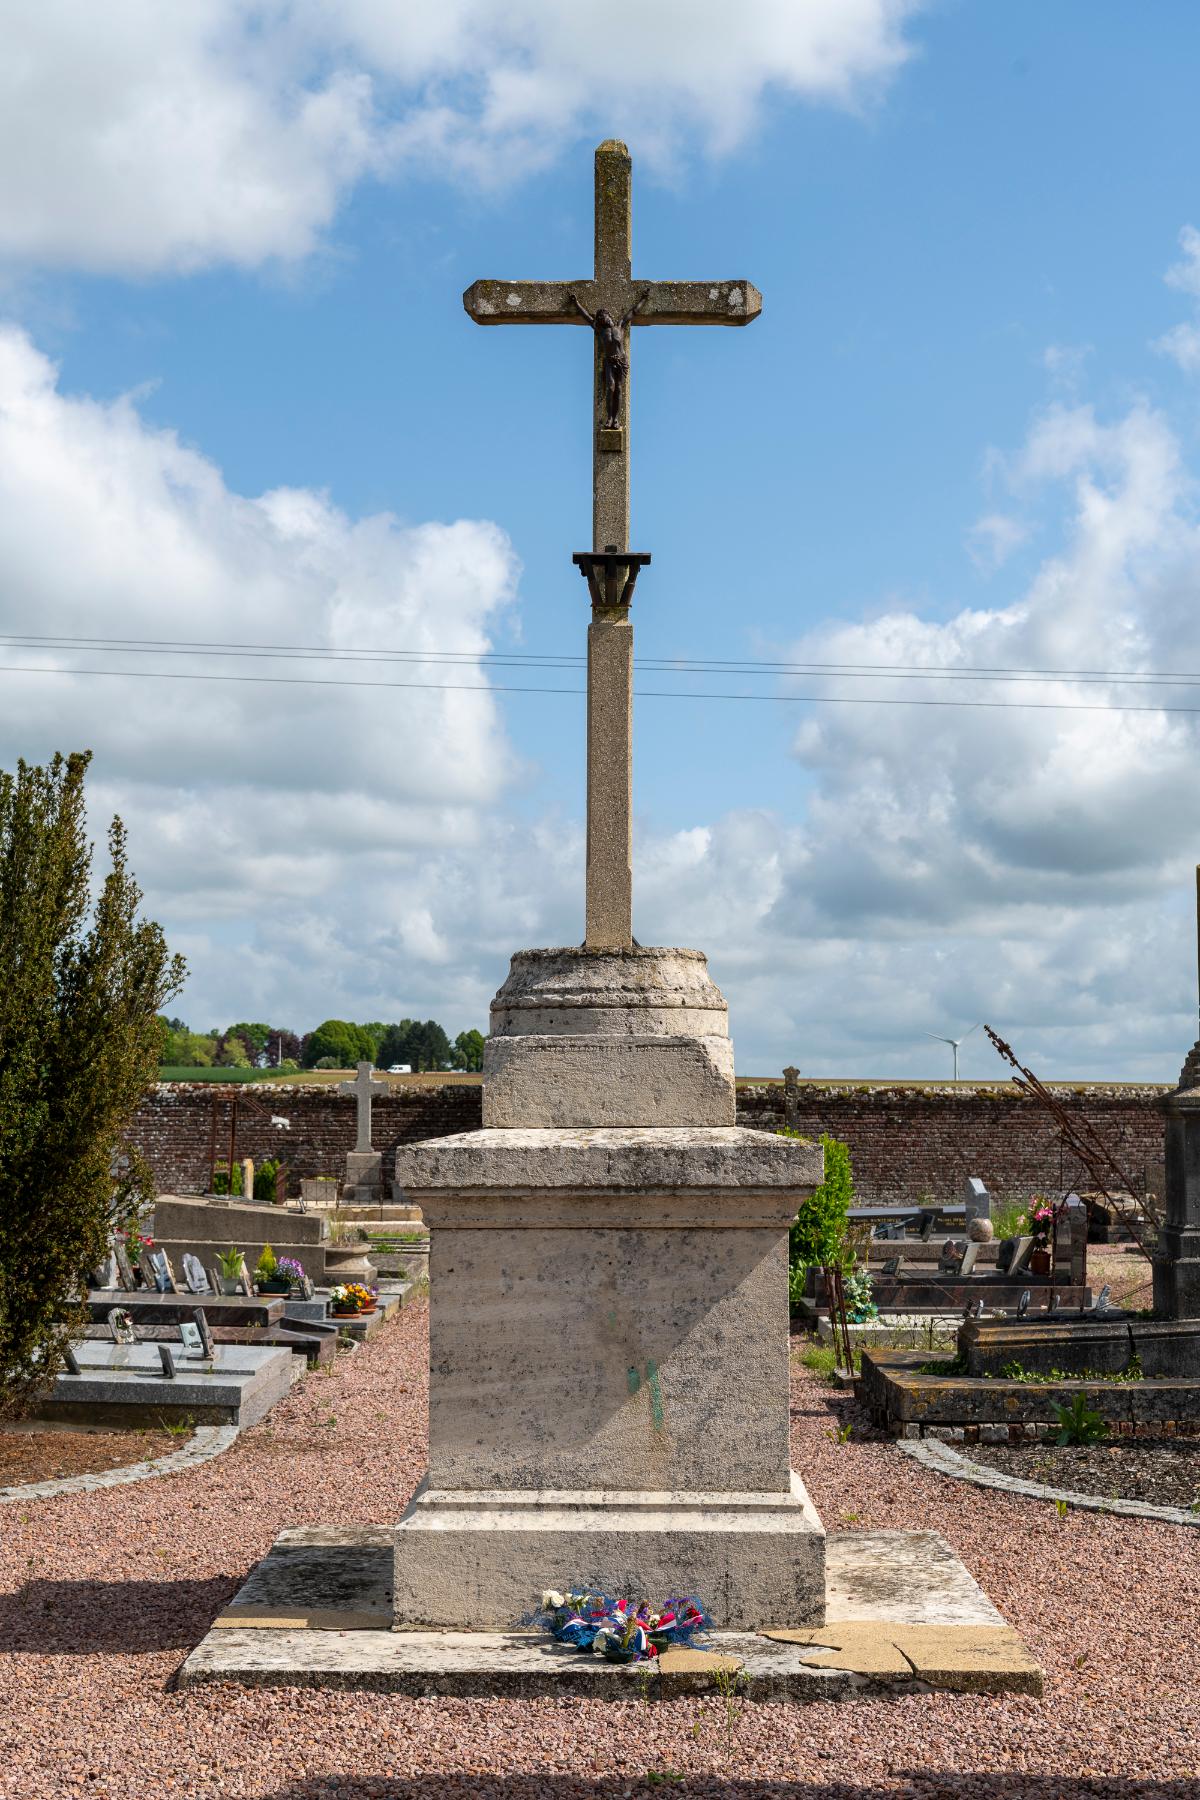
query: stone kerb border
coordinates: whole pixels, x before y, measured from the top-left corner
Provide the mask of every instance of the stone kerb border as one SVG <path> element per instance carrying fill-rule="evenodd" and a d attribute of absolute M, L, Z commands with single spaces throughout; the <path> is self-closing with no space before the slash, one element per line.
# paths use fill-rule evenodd
<path fill-rule="evenodd" d="M 1180 1508 L 1124 1499 L 1112 1499 L 1044 1485 L 977 1464 L 939 1439 L 895 1439 L 895 1447 L 925 1467 L 944 1476 L 1023 1497 L 1052 1501 L 1063 1501 L 1070 1507 L 1170 1523 L 1195 1528 L 1200 1527 L 1200 1515 Z"/>
<path fill-rule="evenodd" d="M 157 1477 L 182 1473 L 215 1457 L 229 1448 L 241 1432 L 238 1425 L 196 1426 L 193 1438 L 181 1449 L 161 1458 L 74 1477 L 0 1488 L 0 1503 L 18 1502 L 93 1491 Z"/>

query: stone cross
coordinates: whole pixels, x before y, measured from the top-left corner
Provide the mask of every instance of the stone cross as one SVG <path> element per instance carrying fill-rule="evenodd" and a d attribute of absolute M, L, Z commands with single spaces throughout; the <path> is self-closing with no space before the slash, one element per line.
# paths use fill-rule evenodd
<path fill-rule="evenodd" d="M 594 277 L 564 282 L 478 280 L 462 296 L 467 313 L 478 324 L 563 324 L 589 327 L 602 308 L 618 328 L 627 360 L 631 325 L 745 325 L 760 315 L 760 292 L 747 281 L 692 282 L 636 281 L 631 276 L 631 159 L 625 144 L 609 139 L 595 152 Z M 588 637 L 586 945 L 595 948 L 620 949 L 632 947 L 632 629 L 627 606 L 594 603 Z M 601 332 L 594 330 L 593 429 L 593 551 L 629 551 L 629 376 L 620 382 L 615 421 L 609 420 L 609 394 Z"/>
<path fill-rule="evenodd" d="M 374 1091 L 387 1092 L 388 1086 L 387 1081 L 372 1081 L 371 1076 L 373 1065 L 368 1061 L 360 1061 L 357 1065 L 357 1074 L 355 1080 L 339 1082 L 338 1089 L 340 1093 L 356 1096 L 357 1102 L 357 1127 L 356 1152 L 370 1152 L 372 1148 L 371 1137 L 371 1115 L 372 1095 Z"/>

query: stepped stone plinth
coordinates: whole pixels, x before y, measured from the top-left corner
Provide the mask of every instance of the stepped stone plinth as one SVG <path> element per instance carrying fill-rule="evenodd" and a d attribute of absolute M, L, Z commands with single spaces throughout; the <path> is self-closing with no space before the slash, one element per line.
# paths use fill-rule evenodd
<path fill-rule="evenodd" d="M 664 948 L 592 949 L 526 950 L 513 955 L 509 976 L 491 1004 L 491 1030 L 484 1051 L 483 1123 L 485 1127 L 672 1126 L 692 1125 L 733 1126 L 735 1119 L 734 1073 L 727 1004 L 708 973 L 705 955 L 694 949 Z"/>

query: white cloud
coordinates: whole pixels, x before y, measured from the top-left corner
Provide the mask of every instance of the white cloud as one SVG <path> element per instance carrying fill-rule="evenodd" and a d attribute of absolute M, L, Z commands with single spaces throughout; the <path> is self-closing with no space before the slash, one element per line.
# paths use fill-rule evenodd
<path fill-rule="evenodd" d="M 998 570 L 1029 536 L 1029 528 L 1025 522 L 1006 514 L 992 513 L 982 517 L 972 526 L 967 538 L 968 552 L 981 572 L 990 573 Z"/>
<path fill-rule="evenodd" d="M 1169 713 L 817 707 L 795 733 L 796 801 L 777 772 L 780 810 L 749 808 L 662 835 L 641 832 L 636 854 L 636 928 L 643 941 L 691 942 L 705 949 L 731 1004 L 742 1069 L 874 1074 L 940 1072 L 939 1049 L 920 1035 L 991 1020 L 1040 1068 L 1059 1074 L 1172 1076 L 1191 1033 L 1191 867 L 1200 837 L 1196 718 Z M 518 770 L 489 693 L 225 685 L 77 676 L 0 675 L 0 765 L 94 744 L 93 822 L 121 810 L 148 905 L 195 970 L 180 1010 L 202 1027 L 248 1014 L 305 1027 L 321 1016 L 434 1015 L 453 1029 L 482 1022 L 513 948 L 579 938 L 583 839 L 577 819 L 522 819 L 507 803 Z M 514 590 L 516 562 L 505 536 L 486 522 L 404 525 L 387 516 L 351 520 L 317 492 L 237 496 L 207 459 L 145 423 L 131 400 L 106 405 L 61 391 L 53 367 L 20 332 L 0 331 L 0 630 L 463 651 L 459 680 L 486 682 L 478 663 Z M 1060 503 L 1059 545 L 1011 604 L 932 620 L 898 606 L 865 622 L 822 626 L 791 647 L 797 660 L 1056 670 L 1200 668 L 1200 547 L 1191 476 L 1164 416 L 1141 404 L 1110 420 L 1086 406 L 1048 408 L 1006 467 L 1016 494 L 1045 511 Z M 930 696 L 1200 705 L 1198 694 L 1063 677 L 1033 688 L 925 684 Z M 298 664 L 283 674 L 442 680 L 442 670 Z M 131 668 L 136 659 L 35 650 L 3 661 Z M 978 1033 L 963 1058 L 969 1074 L 993 1068 Z M 186 673 L 260 665 L 180 659 Z M 912 687 L 883 681 L 868 691 L 909 698 Z M 827 693 L 865 690 L 829 678 Z"/>
<path fill-rule="evenodd" d="M 14 264 L 142 273 L 303 257 L 318 244 L 346 193 L 367 174 L 392 175 L 410 167 L 494 185 L 546 162 L 584 134 L 626 133 L 636 153 L 662 164 L 687 140 L 720 155 L 745 138 L 769 96 L 853 106 L 894 73 L 910 52 L 902 28 L 923 0 L 743 0 L 733 24 L 722 0 L 443 0 L 436 7 L 363 0 L 119 0 L 89 9 L 69 0 L 8 9 L 0 71 L 0 257 Z"/>
<path fill-rule="evenodd" d="M 94 745 L 94 820 L 119 809 L 130 825 L 133 866 L 172 936 L 200 947 L 199 989 L 209 1007 L 242 983 L 254 988 L 291 948 L 301 997 L 319 1008 L 322 988 L 377 953 L 381 978 L 396 992 L 417 967 L 444 965 L 453 952 L 440 900 L 458 884 L 458 918 L 472 860 L 492 829 L 490 819 L 518 769 L 478 661 L 515 587 L 517 560 L 503 532 L 485 521 L 404 525 L 386 514 L 352 521 L 320 493 L 281 490 L 251 499 L 230 492 L 216 467 L 169 432 L 148 428 L 129 400 L 106 405 L 61 392 L 53 366 L 20 331 L 0 329 L 0 631 L 215 642 L 456 652 L 464 661 L 450 669 L 412 663 L 350 665 L 6 648 L 4 665 L 280 674 L 294 679 L 478 683 L 483 692 L 143 680 L 134 675 L 0 674 L 0 767 Z M 247 946 L 243 960 L 229 958 L 231 943 Z"/>
<path fill-rule="evenodd" d="M 1037 684 L 825 680 L 824 692 L 895 698 L 1057 700 L 1080 708 L 1118 702 L 1152 709 L 1137 713 L 831 705 L 814 708 L 795 735 L 795 755 L 808 780 L 802 820 L 785 826 L 769 813 L 738 814 L 644 852 L 639 889 L 640 925 L 652 935 L 681 917 L 688 937 L 704 946 L 743 1026 L 745 1072 L 795 1060 L 811 1073 L 943 1073 L 939 1049 L 921 1038 L 923 1030 L 956 1034 L 983 1017 L 1010 1034 L 1035 1065 L 1057 1074 L 1174 1076 L 1194 1033 L 1192 871 L 1200 841 L 1200 792 L 1194 779 L 1199 719 L 1155 708 L 1200 706 L 1200 689 L 1137 687 L 1112 679 L 1089 684 L 1066 676 Z M 967 609 L 941 623 L 898 608 L 863 623 L 835 623 L 789 646 L 795 661 L 904 664 L 938 670 L 1200 671 L 1200 535 L 1193 509 L 1193 483 L 1165 417 L 1139 404 L 1110 422 L 1083 406 L 1044 412 L 1011 465 L 1014 482 L 1032 501 L 1062 503 L 1061 543 L 1014 602 L 1000 610 Z M 996 1069 L 986 1045 L 974 1040 L 963 1064 L 969 1074 Z"/>
<path fill-rule="evenodd" d="M 1169 267 L 1164 278 L 1168 285 L 1189 296 L 1200 305 L 1200 231 L 1188 224 L 1181 230 L 1179 239 L 1183 257 L 1181 261 Z M 1178 323 L 1156 340 L 1153 347 L 1172 358 L 1186 374 L 1200 373 L 1200 313 L 1195 321 Z"/>

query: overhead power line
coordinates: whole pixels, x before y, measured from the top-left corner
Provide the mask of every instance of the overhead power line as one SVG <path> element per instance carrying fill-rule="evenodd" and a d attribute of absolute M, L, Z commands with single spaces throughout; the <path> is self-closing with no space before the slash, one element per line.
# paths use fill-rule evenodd
<path fill-rule="evenodd" d="M 63 653 L 80 652 L 320 661 L 334 663 L 362 661 L 500 667 L 585 667 L 583 654 L 356 647 L 108 637 L 101 636 L 0 633 L 0 647 L 53 649 Z M 847 679 L 1056 683 L 1060 681 L 1108 685 L 1200 687 L 1200 672 L 1070 669 L 1001 666 L 941 667 L 914 664 L 695 658 L 685 656 L 676 658 L 637 658 L 636 667 L 657 672 L 766 674 L 771 676 L 814 675 Z"/>
<path fill-rule="evenodd" d="M 55 676 L 269 685 L 299 685 L 332 689 L 392 689 L 495 693 L 530 693 L 584 696 L 584 688 L 482 683 L 447 683 L 273 676 L 167 670 L 127 670 L 50 667 L 0 664 L 0 674 L 34 674 Z M 961 700 L 858 695 L 733 693 L 707 690 L 669 690 L 635 689 L 635 698 L 658 698 L 755 702 L 769 704 L 798 704 L 1006 710 L 1045 710 L 1093 713 L 1132 713 L 1200 715 L 1200 707 L 1078 703 L 1053 701 Z"/>

